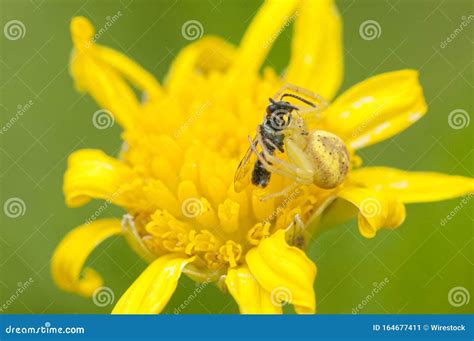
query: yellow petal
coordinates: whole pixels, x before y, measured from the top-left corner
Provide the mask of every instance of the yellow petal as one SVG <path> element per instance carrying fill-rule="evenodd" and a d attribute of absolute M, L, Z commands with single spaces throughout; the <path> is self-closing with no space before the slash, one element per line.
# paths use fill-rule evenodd
<path fill-rule="evenodd" d="M 68 161 L 68 168 L 65 174 L 63 189 L 65 196 L 67 205 L 71 207 L 77 207 L 83 205 L 91 200 L 91 198 L 96 198 L 108 200 L 119 205 L 124 205 L 123 192 L 123 185 L 132 180 L 132 172 L 130 168 L 119 161 L 108 156 L 100 150 L 85 149 L 77 151 L 70 155 Z"/>
<path fill-rule="evenodd" d="M 402 70 L 382 74 L 372 77 L 352 87 L 336 99 L 325 112 L 325 118 L 322 123 L 326 129 L 338 135 L 349 144 L 352 148 L 357 149 L 379 142 L 399 133 L 414 123 L 426 113 L 427 107 L 424 99 L 423 92 L 418 80 L 418 72 L 413 70 Z"/>
<path fill-rule="evenodd" d="M 425 202 L 429 202 L 450 199 L 471 193 L 474 193 L 474 179 L 461 176 L 455 176 L 432 172 L 411 172 L 385 167 L 369 167 L 356 170 L 351 173 L 350 179 L 359 185 L 381 191 L 389 191 L 398 197 L 398 199 L 405 203 Z"/>
<path fill-rule="evenodd" d="M 126 56 L 110 48 L 101 46 L 97 46 L 96 53 L 97 58 L 117 71 L 125 77 L 139 89 L 145 93 L 150 100 L 154 100 L 160 97 L 162 90 L 156 79 L 147 71 L 138 64 Z"/>
<path fill-rule="evenodd" d="M 373 238 L 379 229 L 384 228 L 396 228 L 402 224 L 406 216 L 404 205 L 392 194 L 359 187 L 346 187 L 339 192 L 338 196 L 350 202 L 359 209 L 358 221 L 360 233 L 367 238 Z"/>
<path fill-rule="evenodd" d="M 102 280 L 99 274 L 92 269 L 88 268 L 83 270 L 84 263 L 89 255 L 101 242 L 110 237 L 121 233 L 121 224 L 119 220 L 115 219 L 103 219 L 79 226 L 67 234 L 57 247 L 54 252 L 51 265 L 52 277 L 55 282 L 61 289 L 87 296 L 92 296 L 94 290 L 102 285 Z"/>
<path fill-rule="evenodd" d="M 288 245 L 285 239 L 285 230 L 278 230 L 270 237 L 262 241 L 259 246 L 250 250 L 247 254 L 246 258 L 248 266 L 252 274 L 266 291 L 270 293 L 271 297 L 278 302 L 285 301 L 294 305 L 295 309 L 298 313 L 315 313 L 316 309 L 316 300 L 313 285 L 316 275 L 316 266 L 306 255 L 302 250 Z"/>
<path fill-rule="evenodd" d="M 243 74 L 254 74 L 258 71 L 270 49 L 280 33 L 296 18 L 294 13 L 299 1 L 297 0 L 267 0 L 261 7 L 252 21 L 240 43 L 235 62 L 233 66 L 235 75 L 238 76 Z"/>
<path fill-rule="evenodd" d="M 141 108 L 134 92 L 127 82 L 127 80 L 145 93 L 152 100 L 157 98 L 162 92 L 158 83 L 153 76 L 123 54 L 108 48 L 96 45 L 93 39 L 95 30 L 91 23 L 84 17 L 74 17 L 71 22 L 71 33 L 75 48 L 72 55 L 70 65 L 70 71 L 75 81 L 78 91 L 88 92 L 97 102 L 100 106 L 109 111 L 112 116 L 123 126 L 129 128 L 135 124 Z"/>
<path fill-rule="evenodd" d="M 126 291 L 119 300 L 113 310 L 111 314 L 157 314 L 161 312 L 166 305 L 176 289 L 180 276 L 184 267 L 190 262 L 192 262 L 193 258 L 182 258 L 174 254 L 169 254 L 159 258 L 149 265 L 145 270 Z"/>
<path fill-rule="evenodd" d="M 301 3 L 297 10 L 292 43 L 291 57 L 287 72 L 286 78 L 289 82 L 311 90 L 321 95 L 327 100 L 331 100 L 339 88 L 342 81 L 343 71 L 342 21 L 333 0 L 306 0 Z"/>
<path fill-rule="evenodd" d="M 281 314 L 282 312 L 281 304 L 277 301 L 272 302 L 270 293 L 261 287 L 247 267 L 243 266 L 244 267 L 233 268 L 228 271 L 225 281 L 227 288 L 238 304 L 241 314 Z"/>
<path fill-rule="evenodd" d="M 77 90 L 84 92 L 88 92 L 96 101 L 99 105 L 109 112 L 108 114 L 124 126 L 131 127 L 138 112 L 138 102 L 135 95 L 132 90 L 115 69 L 99 60 L 96 56 L 97 47 L 93 41 L 95 30 L 91 23 L 84 17 L 74 17 L 71 22 L 71 34 L 74 44 L 74 49 L 71 57 L 70 66 L 70 71 L 75 81 Z"/>
<path fill-rule="evenodd" d="M 167 76 L 166 82 L 166 86 L 171 92 L 180 89 L 183 84 L 189 84 L 192 80 L 193 74 L 207 73 L 213 71 L 224 71 L 230 66 L 235 54 L 235 48 L 225 41 L 217 37 L 208 36 L 201 39 L 187 46 L 178 54 L 173 63 Z"/>

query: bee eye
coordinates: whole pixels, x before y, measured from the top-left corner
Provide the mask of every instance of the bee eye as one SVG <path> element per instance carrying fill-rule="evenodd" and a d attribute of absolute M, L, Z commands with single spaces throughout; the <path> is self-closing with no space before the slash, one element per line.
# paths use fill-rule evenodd
<path fill-rule="evenodd" d="M 272 103 L 272 105 L 267 106 L 266 111 L 267 114 L 271 114 L 275 111 L 275 107 Z"/>

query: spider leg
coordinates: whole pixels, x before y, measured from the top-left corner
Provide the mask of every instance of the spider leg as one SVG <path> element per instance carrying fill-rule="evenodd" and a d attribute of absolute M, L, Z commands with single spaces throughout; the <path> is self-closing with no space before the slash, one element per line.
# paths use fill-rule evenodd
<path fill-rule="evenodd" d="M 306 244 L 305 231 L 305 226 L 299 215 L 300 214 L 296 214 L 293 219 L 292 223 L 288 227 L 286 230 L 286 239 L 289 245 L 295 246 L 299 248 L 304 249 Z"/>
<path fill-rule="evenodd" d="M 312 184 L 312 175 L 307 178 L 298 176 L 301 172 L 297 172 L 300 168 L 290 163 L 284 161 L 270 154 L 263 143 L 262 136 L 258 133 L 257 136 L 257 140 L 261 146 L 262 150 L 263 156 L 267 162 L 272 164 L 276 164 L 281 167 L 281 170 L 287 173 L 287 177 L 291 178 L 295 181 L 302 184 Z M 267 142 L 272 143 L 271 140 Z"/>
<path fill-rule="evenodd" d="M 315 105 L 319 107 L 328 105 L 328 102 L 320 95 L 313 92 L 309 90 L 295 85 L 290 83 L 286 83 L 275 95 L 273 98 L 277 102 L 283 94 L 288 90 L 292 91 L 296 93 L 307 97 L 313 100 Z"/>
<path fill-rule="evenodd" d="M 329 103 L 321 96 L 307 89 L 302 88 L 290 83 L 286 83 L 275 95 L 273 98 L 277 102 L 285 92 L 289 90 L 301 95 L 305 96 L 313 100 L 313 101 L 317 108 L 309 106 L 304 108 L 299 108 L 298 112 L 301 116 L 305 116 L 313 114 L 317 117 L 315 118 L 320 118 L 320 113 L 329 106 Z"/>
<path fill-rule="evenodd" d="M 258 160 L 262 163 L 263 167 L 269 171 L 269 172 L 277 174 L 286 177 L 293 177 L 293 174 L 289 173 L 285 170 L 279 169 L 271 165 L 265 158 L 257 149 L 252 140 L 250 136 L 249 137 L 250 147 L 257 157 Z M 261 145 L 263 151 L 265 147 Z M 257 133 L 258 137 L 259 133 Z"/>
<path fill-rule="evenodd" d="M 295 189 L 300 186 L 300 184 L 296 182 L 294 182 L 282 190 L 274 193 L 269 194 L 263 197 L 259 198 L 261 201 L 265 201 L 271 198 L 287 195 L 286 194 L 289 192 Z"/>

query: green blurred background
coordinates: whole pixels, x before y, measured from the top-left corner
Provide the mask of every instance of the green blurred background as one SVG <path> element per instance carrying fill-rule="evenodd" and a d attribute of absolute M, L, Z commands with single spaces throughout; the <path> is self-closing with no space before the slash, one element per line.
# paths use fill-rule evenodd
<path fill-rule="evenodd" d="M 261 1 L 186 0 L 172 1 L 132 0 L 110 1 L 44 0 L 1 0 L 1 27 L 11 20 L 20 20 L 27 31 L 22 39 L 10 40 L 1 35 L 1 121 L 2 127 L 14 116 L 19 105 L 32 104 L 20 119 L 1 135 L 1 204 L 15 196 L 25 202 L 24 214 L 14 219 L 1 213 L 0 305 L 5 303 L 21 284 L 32 278 L 33 282 L 3 313 L 108 313 L 113 306 L 98 307 L 91 300 L 60 291 L 51 281 L 49 260 L 55 247 L 69 230 L 85 221 L 101 204 L 98 200 L 78 209 L 67 209 L 62 192 L 62 180 L 67 157 L 72 151 L 89 147 L 102 149 L 115 156 L 121 144 L 120 127 L 116 124 L 111 129 L 99 130 L 92 125 L 92 115 L 99 108 L 90 98 L 76 93 L 67 69 L 71 46 L 68 24 L 73 15 L 85 15 L 99 28 L 119 10 L 123 15 L 98 41 L 126 53 L 162 80 L 178 51 L 189 42 L 181 36 L 181 27 L 188 19 L 201 21 L 205 34 L 216 34 L 237 45 Z M 366 165 L 384 165 L 413 170 L 434 170 L 472 177 L 473 163 L 472 142 L 473 124 L 461 129 L 452 129 L 448 123 L 448 114 L 458 108 L 472 114 L 473 74 L 472 62 L 473 22 L 443 48 L 439 45 L 472 13 L 472 1 L 377 1 L 336 1 L 344 21 L 345 77 L 341 91 L 373 74 L 404 68 L 419 69 L 430 113 L 423 119 L 401 135 L 360 152 Z M 461 198 L 448 201 L 407 206 L 407 221 L 397 230 L 380 232 L 375 239 L 367 240 L 359 235 L 355 221 L 331 229 L 310 246 L 310 256 L 319 265 L 316 286 L 319 313 L 350 313 L 374 289 L 374 284 L 387 279 L 388 283 L 359 313 L 473 313 L 473 302 L 455 308 L 448 302 L 448 292 L 455 287 L 462 287 L 473 294 L 473 204 L 469 201 L 448 224 L 442 225 L 440 221 L 461 203 Z M 112 238 L 99 247 L 87 261 L 104 276 L 105 285 L 113 289 L 116 300 L 147 265 L 119 238 Z M 235 313 L 239 310 L 230 296 L 221 294 L 214 286 L 208 286 L 182 313 Z M 267 63 L 282 71 L 288 61 L 291 29 L 285 29 L 268 57 Z M 191 280 L 183 278 L 166 311 L 170 313 L 190 295 L 196 286 Z M 372 40 L 363 40 L 358 27 L 367 20 L 374 20 L 380 24 L 381 36 Z M 124 213 L 116 208 L 108 208 L 101 217 L 120 216 Z"/>

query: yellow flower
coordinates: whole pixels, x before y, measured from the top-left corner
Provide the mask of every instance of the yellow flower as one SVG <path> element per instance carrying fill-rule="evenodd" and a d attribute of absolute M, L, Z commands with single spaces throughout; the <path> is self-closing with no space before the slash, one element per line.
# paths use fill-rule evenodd
<path fill-rule="evenodd" d="M 123 128 L 124 147 L 117 160 L 99 150 L 80 150 L 70 155 L 64 181 L 64 190 L 67 206 L 74 207 L 82 206 L 94 198 L 106 200 L 123 208 L 127 213 L 123 218 L 92 221 L 71 231 L 56 249 L 52 261 L 53 278 L 61 289 L 89 296 L 103 284 L 100 275 L 90 268 L 83 270 L 84 264 L 91 251 L 106 238 L 123 234 L 135 251 L 150 263 L 148 267 L 120 298 L 112 313 L 160 313 L 170 299 L 182 273 L 199 282 L 212 281 L 235 298 L 242 313 L 281 313 L 284 302 L 293 304 L 297 313 L 316 313 L 314 286 L 316 267 L 303 251 L 290 242 L 298 231 L 297 215 L 306 224 L 305 237 L 335 220 L 350 218 L 354 212 L 341 202 L 349 202 L 358 209 L 358 221 L 361 234 L 370 239 L 380 228 L 397 228 L 405 218 L 404 203 L 449 199 L 474 191 L 473 179 L 432 173 L 412 173 L 384 167 L 360 168 L 361 161 L 355 153 L 358 149 L 394 136 L 421 118 L 427 110 L 417 72 L 408 70 L 385 73 L 366 80 L 347 90 L 330 105 L 316 127 L 337 135 L 345 142 L 352 160 L 351 169 L 344 183 L 334 189 L 324 190 L 313 185 L 303 186 L 286 198 L 279 197 L 261 201 L 254 187 L 249 185 L 241 194 L 234 191 L 233 177 L 240 158 L 248 147 L 247 138 L 261 122 L 268 98 L 287 82 L 309 89 L 330 100 L 338 90 L 343 74 L 341 20 L 332 1 L 266 1 L 256 15 L 237 48 L 217 37 L 205 37 L 183 48 L 172 65 L 162 86 L 150 74 L 124 55 L 93 42 L 94 29 L 87 19 L 78 16 L 72 20 L 71 29 L 74 46 L 70 69 L 78 90 L 90 94 Z M 279 76 L 270 68 L 259 71 L 272 43 L 289 22 L 294 22 L 291 58 L 284 78 Z M 270 193 L 284 189 L 292 180 L 274 175 L 266 191 Z M 142 92 L 143 100 L 138 100 L 132 86 Z"/>

